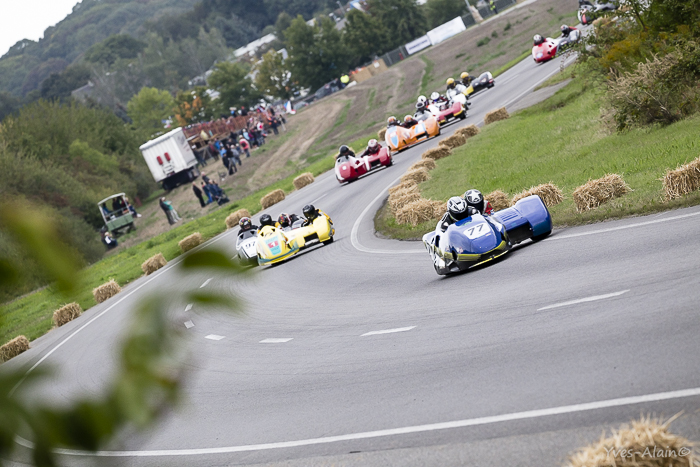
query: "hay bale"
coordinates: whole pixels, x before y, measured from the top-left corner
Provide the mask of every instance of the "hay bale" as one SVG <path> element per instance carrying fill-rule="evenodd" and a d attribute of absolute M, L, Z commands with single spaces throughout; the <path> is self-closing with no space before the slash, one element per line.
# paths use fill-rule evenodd
<path fill-rule="evenodd" d="M 390 196 L 400 191 L 418 191 L 418 187 L 416 183 L 412 181 L 404 182 L 399 184 L 388 189 Z"/>
<path fill-rule="evenodd" d="M 511 201 L 511 205 L 514 205 L 519 200 L 532 195 L 538 195 L 546 206 L 550 207 L 560 203 L 563 201 L 563 194 L 561 190 L 552 183 L 547 183 L 536 186 L 515 195 Z"/>
<path fill-rule="evenodd" d="M 167 264 L 167 261 L 162 254 L 163 253 L 158 253 L 145 261 L 141 266 L 143 271 L 147 276 L 154 272 L 163 267 Z"/>
<path fill-rule="evenodd" d="M 315 179 L 312 173 L 308 172 L 302 174 L 293 179 L 293 184 L 296 190 L 299 190 L 304 187 L 314 182 Z"/>
<path fill-rule="evenodd" d="M 578 212 L 584 212 L 596 208 L 605 203 L 615 198 L 622 196 L 631 190 L 620 175 L 616 174 L 609 174 L 601 178 L 594 180 L 590 180 L 585 184 L 576 188 L 573 193 L 573 199 Z"/>
<path fill-rule="evenodd" d="M 613 431 L 610 437 L 606 438 L 602 435 L 600 440 L 578 451 L 570 457 L 568 467 L 656 467 L 692 467 L 697 465 L 697 453 L 688 440 L 669 431 L 669 426 L 673 418 L 663 423 L 659 420 L 653 420 L 649 417 L 643 417 L 632 422 L 631 426 L 626 424 Z"/>
<path fill-rule="evenodd" d="M 412 181 L 416 183 L 420 183 L 429 179 L 430 177 L 427 169 L 423 168 L 412 170 L 405 173 L 401 178 L 401 182 Z"/>
<path fill-rule="evenodd" d="M 30 349 L 30 345 L 29 340 L 25 336 L 21 335 L 0 346 L 0 361 L 5 362 Z"/>
<path fill-rule="evenodd" d="M 507 194 L 500 190 L 496 190 L 486 195 L 485 194 L 485 199 L 489 202 L 495 211 L 499 211 L 506 208 L 510 206 L 510 200 Z"/>
<path fill-rule="evenodd" d="M 480 129 L 474 124 L 472 124 L 465 127 L 459 129 L 455 131 L 455 134 L 459 134 L 463 136 L 467 139 L 476 135 L 480 132 Z"/>
<path fill-rule="evenodd" d="M 261 204 L 263 209 L 266 209 L 273 205 L 278 203 L 285 199 L 285 195 L 283 189 L 277 189 L 267 194 L 261 198 Z"/>
<path fill-rule="evenodd" d="M 79 304 L 74 302 L 66 305 L 54 311 L 53 316 L 53 321 L 55 326 L 59 327 L 67 323 L 80 316 L 83 311 Z"/>
<path fill-rule="evenodd" d="M 456 133 L 440 141 L 439 145 L 452 149 L 460 146 L 466 144 L 466 137 L 460 134 Z"/>
<path fill-rule="evenodd" d="M 439 145 L 438 147 L 429 149 L 422 154 L 422 159 L 430 159 L 434 161 L 451 155 L 451 151 L 449 147 Z"/>
<path fill-rule="evenodd" d="M 662 179 L 665 195 L 667 200 L 679 198 L 696 190 L 700 189 L 700 157 L 687 164 L 681 166 L 674 170 L 669 170 Z"/>
<path fill-rule="evenodd" d="M 246 217 L 250 217 L 250 212 L 246 209 L 240 209 L 230 214 L 225 220 L 225 223 L 228 230 L 237 226 L 241 218 Z"/>
<path fill-rule="evenodd" d="M 379 130 L 377 135 L 379 141 L 383 141 L 385 138 L 387 128 L 383 128 Z"/>
<path fill-rule="evenodd" d="M 393 213 L 395 213 L 400 209 L 406 205 L 422 198 L 419 192 L 406 192 L 400 191 L 398 195 L 389 197 L 389 206 Z"/>
<path fill-rule="evenodd" d="M 121 291 L 121 287 L 119 285 L 114 279 L 110 279 L 107 283 L 93 289 L 93 295 L 97 303 L 101 303 L 112 297 Z"/>
<path fill-rule="evenodd" d="M 502 120 L 508 119 L 510 116 L 505 107 L 503 107 L 496 110 L 487 113 L 484 118 L 484 122 L 486 125 Z"/>
<path fill-rule="evenodd" d="M 182 252 L 184 253 L 190 250 L 203 243 L 203 238 L 199 232 L 195 232 L 181 240 L 178 244 Z"/>
<path fill-rule="evenodd" d="M 435 168 L 436 166 L 434 160 L 430 159 L 423 159 L 411 165 L 407 171 L 411 171 L 417 169 L 424 168 L 427 170 L 431 170 Z"/>
<path fill-rule="evenodd" d="M 443 208 L 446 203 L 422 198 L 405 205 L 397 211 L 395 216 L 398 224 L 408 224 L 415 226 L 421 223 L 438 219 L 444 212 Z"/>

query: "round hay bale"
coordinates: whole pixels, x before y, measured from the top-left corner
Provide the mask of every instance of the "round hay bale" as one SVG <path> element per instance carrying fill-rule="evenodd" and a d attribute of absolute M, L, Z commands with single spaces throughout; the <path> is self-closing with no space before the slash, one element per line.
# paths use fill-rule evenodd
<path fill-rule="evenodd" d="M 456 133 L 440 141 L 439 145 L 452 149 L 460 146 L 466 144 L 466 137 L 460 134 Z"/>
<path fill-rule="evenodd" d="M 181 240 L 178 244 L 182 252 L 184 253 L 194 248 L 203 243 L 203 238 L 199 232 L 195 232 Z"/>
<path fill-rule="evenodd" d="M 408 182 L 403 182 L 388 189 L 390 196 L 400 191 L 418 191 L 418 187 L 416 182 L 410 181 L 406 181 Z"/>
<path fill-rule="evenodd" d="M 485 199 L 490 202 L 491 206 L 493 207 L 494 211 L 499 211 L 506 208 L 510 206 L 510 200 L 507 194 L 500 190 L 496 190 L 486 195 L 485 194 Z"/>
<path fill-rule="evenodd" d="M 412 170 L 405 173 L 401 178 L 401 182 L 414 181 L 412 182 L 419 183 L 428 180 L 430 176 L 427 169 L 423 168 L 419 168 L 421 169 Z"/>
<path fill-rule="evenodd" d="M 573 199 L 578 212 L 584 212 L 596 208 L 605 203 L 615 198 L 622 196 L 631 190 L 620 175 L 616 174 L 609 174 L 601 178 L 594 180 L 590 180 L 585 184 L 576 188 L 573 193 Z"/>
<path fill-rule="evenodd" d="M 93 295 L 95 300 L 98 304 L 103 302 L 117 294 L 121 292 L 121 288 L 117 282 L 113 279 L 109 279 L 111 280 L 106 283 L 101 285 L 93 289 Z"/>
<path fill-rule="evenodd" d="M 422 159 L 409 167 L 408 171 L 424 168 L 427 170 L 431 170 L 435 168 L 436 166 L 434 160 L 430 159 Z"/>
<path fill-rule="evenodd" d="M 434 161 L 451 155 L 451 151 L 449 147 L 438 145 L 438 147 L 429 149 L 422 154 L 422 159 L 430 159 Z"/>
<path fill-rule="evenodd" d="M 143 271 L 147 276 L 154 272 L 163 267 L 167 264 L 167 261 L 161 253 L 157 253 L 157 254 L 151 257 L 144 262 L 141 267 Z"/>
<path fill-rule="evenodd" d="M 511 201 L 511 205 L 514 205 L 519 200 L 532 195 L 538 195 L 547 207 L 551 207 L 562 202 L 563 200 L 563 194 L 561 190 L 552 183 L 545 183 L 531 188 L 515 195 Z"/>
<path fill-rule="evenodd" d="M 239 221 L 244 217 L 250 217 L 250 212 L 246 209 L 240 209 L 230 214 L 229 214 L 225 220 L 225 223 L 227 227 L 227 230 L 238 226 Z"/>
<path fill-rule="evenodd" d="M 385 139 L 386 131 L 387 129 L 385 128 L 383 128 L 379 130 L 377 135 L 379 141 L 384 141 Z"/>
<path fill-rule="evenodd" d="M 677 199 L 694 191 L 700 189 L 700 157 L 687 164 L 681 166 L 674 170 L 668 170 L 662 179 L 665 196 L 667 200 Z"/>
<path fill-rule="evenodd" d="M 472 124 L 465 127 L 459 129 L 455 131 L 455 134 L 460 134 L 466 138 L 468 138 L 467 139 L 476 135 L 480 132 L 480 129 L 474 124 Z"/>
<path fill-rule="evenodd" d="M 419 200 L 421 197 L 420 193 L 416 192 L 397 192 L 401 195 L 391 196 L 389 198 L 389 203 L 391 210 L 395 213 L 404 206 L 412 202 Z"/>
<path fill-rule="evenodd" d="M 277 189 L 267 194 L 261 198 L 261 204 L 263 209 L 267 209 L 273 205 L 278 203 L 285 199 L 285 192 L 281 189 Z"/>
<path fill-rule="evenodd" d="M 486 125 L 502 120 L 508 119 L 510 116 L 505 107 L 500 108 L 487 113 L 484 118 L 484 122 Z"/>
<path fill-rule="evenodd" d="M 16 337 L 0 347 L 0 360 L 5 362 L 15 357 L 24 352 L 30 348 L 30 344 L 28 339 L 25 336 L 21 335 Z"/>
<path fill-rule="evenodd" d="M 80 316 L 83 311 L 79 304 L 74 302 L 63 306 L 53 312 L 53 322 L 56 327 L 60 327 L 65 324 Z"/>
<path fill-rule="evenodd" d="M 398 224 L 408 224 L 415 226 L 421 223 L 437 219 L 443 214 L 441 207 L 445 204 L 441 202 L 422 198 L 407 204 L 397 211 L 395 216 Z"/>
<path fill-rule="evenodd" d="M 642 417 L 629 424 L 622 425 L 618 430 L 612 430 L 611 437 L 601 439 L 579 450 L 569 458 L 568 467 L 608 467 L 612 466 L 623 467 L 692 467 L 697 465 L 697 453 L 689 440 L 670 432 L 669 426 L 673 419 L 664 422 L 646 417 Z"/>
<path fill-rule="evenodd" d="M 315 179 L 312 173 L 308 172 L 302 174 L 298 176 L 293 180 L 293 184 L 296 190 L 299 190 L 304 187 L 314 182 Z"/>

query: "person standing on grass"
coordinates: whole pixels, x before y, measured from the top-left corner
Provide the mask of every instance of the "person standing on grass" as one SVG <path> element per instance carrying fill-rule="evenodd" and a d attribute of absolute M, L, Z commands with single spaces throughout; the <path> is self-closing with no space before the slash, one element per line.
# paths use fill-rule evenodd
<path fill-rule="evenodd" d="M 241 147 L 246 154 L 246 157 L 249 158 L 250 156 L 250 145 L 247 140 L 243 137 L 241 137 L 239 141 L 239 143 Z"/>
<path fill-rule="evenodd" d="M 195 195 L 199 201 L 202 208 L 206 206 L 206 204 L 203 198 L 203 194 L 202 190 L 198 187 L 196 182 L 192 182 L 192 185 L 193 191 Z"/>
<path fill-rule="evenodd" d="M 209 184 L 205 181 L 206 182 L 202 182 L 201 187 L 202 190 L 206 196 L 207 196 L 208 200 L 206 204 L 210 204 L 213 200 L 211 192 L 209 188 Z"/>
<path fill-rule="evenodd" d="M 167 201 L 165 197 L 161 197 L 159 204 L 161 208 L 165 213 L 167 218 L 170 225 L 174 225 L 180 219 L 173 207 L 170 201 Z"/>

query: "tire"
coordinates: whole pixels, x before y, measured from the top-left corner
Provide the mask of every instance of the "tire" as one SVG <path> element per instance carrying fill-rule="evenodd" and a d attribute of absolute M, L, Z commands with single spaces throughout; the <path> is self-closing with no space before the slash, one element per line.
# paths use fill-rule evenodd
<path fill-rule="evenodd" d="M 322 241 L 323 245 L 328 245 L 332 243 L 333 243 L 334 239 L 334 238 L 332 235 L 329 239 L 323 242 Z"/>
<path fill-rule="evenodd" d="M 465 120 L 467 116 L 467 113 L 466 108 L 463 113 L 459 116 L 460 120 Z"/>
<path fill-rule="evenodd" d="M 551 234 L 551 230 L 543 234 L 537 236 L 533 236 L 532 239 L 533 242 L 538 242 L 544 239 L 550 235 Z"/>
<path fill-rule="evenodd" d="M 393 158 L 390 157 L 389 162 L 387 165 L 387 167 L 389 167 L 393 165 Z"/>

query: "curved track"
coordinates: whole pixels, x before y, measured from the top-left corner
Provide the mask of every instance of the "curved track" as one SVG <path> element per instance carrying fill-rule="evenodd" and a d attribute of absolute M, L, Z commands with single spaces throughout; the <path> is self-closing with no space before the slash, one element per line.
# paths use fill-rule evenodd
<path fill-rule="evenodd" d="M 331 171 L 269 210 L 273 216 L 282 211 L 297 211 L 311 201 L 333 216 L 337 231 L 336 243 L 307 251 L 284 264 L 259 272 L 248 282 L 235 282 L 226 277 L 178 276 L 171 266 L 133 284 L 119 296 L 88 311 L 84 317 L 39 339 L 31 350 L 10 364 L 34 364 L 45 360 L 60 370 L 58 381 L 40 395 L 62 401 L 81 391 L 97 392 L 110 373 L 113 350 L 129 311 L 147 293 L 202 286 L 247 298 L 245 317 L 185 311 L 185 303 L 170 303 L 175 317 L 195 324 L 188 330 L 196 356 L 183 407 L 146 435 L 127 437 L 99 462 L 120 465 L 233 465 L 290 461 L 284 465 L 476 465 L 557 465 L 570 449 L 599 434 L 599 426 L 626 421 L 642 412 L 674 414 L 678 409 L 694 409 L 700 401 L 698 283 L 700 209 L 695 208 L 555 232 L 547 241 L 518 247 L 503 260 L 468 273 L 446 278 L 437 277 L 420 243 L 382 240 L 373 234 L 372 218 L 388 189 L 438 138 L 395 156 L 395 165 L 339 187 Z M 495 88 L 475 96 L 468 120 L 444 129 L 442 138 L 463 124 L 480 123 L 485 112 L 515 102 L 558 69 L 559 61 L 536 67 L 529 58 L 498 78 Z M 234 231 L 215 238 L 216 245 L 234 253 Z M 72 454 L 62 460 L 77 466 L 93 460 Z M 588 297 L 599 300 L 554 306 Z"/>

